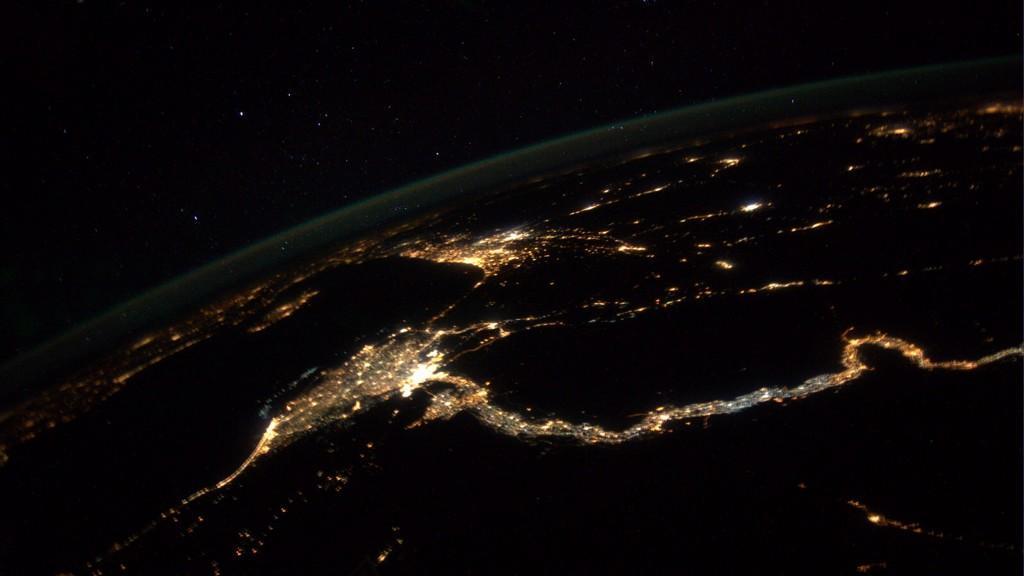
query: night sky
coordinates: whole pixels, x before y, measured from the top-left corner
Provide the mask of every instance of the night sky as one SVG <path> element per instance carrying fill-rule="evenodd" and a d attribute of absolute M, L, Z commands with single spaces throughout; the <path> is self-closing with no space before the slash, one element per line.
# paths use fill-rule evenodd
<path fill-rule="evenodd" d="M 7 26 L 13 76 L 5 91 L 21 104 L 8 108 L 6 202 L 2 218 L 5 253 L 0 264 L 0 357 L 5 360 L 125 299 L 284 228 L 399 185 L 513 148 L 596 126 L 713 99 L 826 78 L 1021 52 L 1022 3 L 1018 0 L 949 4 L 886 2 L 740 3 L 644 1 L 575 4 L 510 2 L 326 3 L 327 9 L 293 3 L 239 7 L 208 3 L 191 12 L 171 3 L 77 1 L 32 4 L 10 14 Z"/>

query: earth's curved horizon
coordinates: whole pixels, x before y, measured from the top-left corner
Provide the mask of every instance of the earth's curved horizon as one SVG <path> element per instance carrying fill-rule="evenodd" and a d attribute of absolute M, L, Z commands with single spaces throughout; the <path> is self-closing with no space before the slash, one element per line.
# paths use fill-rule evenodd
<path fill-rule="evenodd" d="M 1024 563 L 1021 539 L 1024 312 L 1021 70 L 1016 57 L 821 82 L 676 110 L 549 141 L 409 184 L 282 232 L 144 294 L 1 369 L 6 403 L 0 415 L 0 492 L 7 515 L 0 525 L 0 564 L 22 573 L 636 573 L 688 568 L 698 572 L 821 573 L 897 573 L 944 570 L 1018 574 Z"/>
<path fill-rule="evenodd" d="M 517 182 L 532 175 L 577 168 L 584 162 L 596 162 L 621 155 L 622 149 L 642 150 L 687 138 L 713 137 L 735 131 L 753 130 L 772 122 L 802 123 L 836 114 L 904 106 L 918 100 L 939 100 L 981 93 L 1013 93 L 1021 85 L 1021 57 L 1017 55 L 976 61 L 956 62 L 832 79 L 741 95 L 616 122 L 517 149 L 422 179 L 349 205 L 280 232 L 159 285 L 19 354 L 0 363 L 0 402 L 9 403 L 32 391 L 32 383 L 61 374 L 60 368 L 79 362 L 155 323 L 170 320 L 203 301 L 254 280 L 267 271 L 391 222 L 442 205 L 445 201 Z"/>

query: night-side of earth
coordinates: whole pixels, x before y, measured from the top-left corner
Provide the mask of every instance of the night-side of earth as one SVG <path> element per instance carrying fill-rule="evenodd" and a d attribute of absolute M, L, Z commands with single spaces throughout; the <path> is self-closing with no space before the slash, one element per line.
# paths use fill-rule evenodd
<path fill-rule="evenodd" d="M 278 266 L 255 281 L 225 291 L 164 323 L 135 330 L 120 344 L 59 371 L 5 410 L 0 421 L 0 564 L 9 573 L 517 574 L 536 573 L 1019 573 L 1021 569 L 1022 451 L 1022 105 L 1013 91 L 962 95 L 813 116 L 784 117 L 740 130 L 633 148 L 444 202 Z"/>

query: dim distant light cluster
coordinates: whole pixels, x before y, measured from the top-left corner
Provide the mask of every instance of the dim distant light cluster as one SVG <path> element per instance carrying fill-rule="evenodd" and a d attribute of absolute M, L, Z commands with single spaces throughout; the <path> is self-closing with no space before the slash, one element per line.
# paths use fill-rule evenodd
<path fill-rule="evenodd" d="M 889 528 L 940 540 L 953 540 L 965 542 L 966 538 L 962 535 L 951 534 L 940 530 L 927 528 L 916 522 L 897 520 L 870 508 L 858 500 L 850 499 L 845 502 L 850 507 L 864 514 L 865 519 L 871 524 L 884 528 Z M 983 548 L 1009 550 L 1019 550 L 1017 546 L 1006 544 L 988 542 L 979 540 L 970 543 Z"/>

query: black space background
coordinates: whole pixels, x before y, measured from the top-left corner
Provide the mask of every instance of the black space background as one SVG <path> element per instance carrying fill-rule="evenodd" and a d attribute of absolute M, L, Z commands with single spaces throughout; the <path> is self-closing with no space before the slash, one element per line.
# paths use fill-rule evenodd
<path fill-rule="evenodd" d="M 403 183 L 520 146 L 622 119 L 771 87 L 903 67 L 1021 52 L 1022 3 L 1018 0 L 951 3 L 863 2 L 585 2 L 483 2 L 264 4 L 109 2 L 30 2 L 4 11 L 7 65 L 4 180 L 0 272 L 0 359 L 9 358 L 126 298 L 281 229 Z"/>

